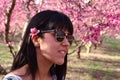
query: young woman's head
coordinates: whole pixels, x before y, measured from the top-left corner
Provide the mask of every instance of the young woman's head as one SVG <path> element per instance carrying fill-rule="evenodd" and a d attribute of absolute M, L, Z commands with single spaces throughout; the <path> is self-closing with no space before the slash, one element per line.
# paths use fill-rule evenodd
<path fill-rule="evenodd" d="M 38 61 L 40 57 L 40 55 L 49 61 L 54 64 L 56 64 L 56 66 L 53 65 L 50 69 L 50 74 L 52 75 L 56 74 L 56 75 L 58 78 L 58 80 L 62 80 L 62 77 L 66 75 L 67 57 L 68 48 L 69 48 L 72 42 L 73 36 L 72 38 L 73 31 L 73 27 L 72 23 L 68 17 L 64 14 L 59 12 L 50 10 L 46 10 L 39 13 L 34 16 L 33 17 L 29 23 L 27 27 L 26 31 L 23 38 L 23 43 L 22 41 L 21 47 L 14 61 L 12 69 L 13 70 L 17 69 L 21 67 L 26 64 L 28 64 L 29 68 L 29 69 L 28 73 L 32 74 L 33 78 L 35 77 L 35 74 L 38 68 Z"/>

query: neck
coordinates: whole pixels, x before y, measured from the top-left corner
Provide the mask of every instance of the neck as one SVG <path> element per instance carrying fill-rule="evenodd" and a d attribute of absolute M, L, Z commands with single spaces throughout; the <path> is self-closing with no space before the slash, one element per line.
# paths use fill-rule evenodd
<path fill-rule="evenodd" d="M 52 76 L 51 78 L 50 74 L 44 73 L 39 71 L 36 73 L 36 77 L 35 80 L 52 80 Z"/>
<path fill-rule="evenodd" d="M 36 75 L 37 79 L 35 80 L 51 80 L 52 78 L 49 71 L 51 67 L 53 64 L 54 63 L 52 63 L 41 55 L 41 53 L 37 53 L 37 57 L 38 69 Z M 40 51 L 39 50 L 39 52 L 40 52 Z"/>

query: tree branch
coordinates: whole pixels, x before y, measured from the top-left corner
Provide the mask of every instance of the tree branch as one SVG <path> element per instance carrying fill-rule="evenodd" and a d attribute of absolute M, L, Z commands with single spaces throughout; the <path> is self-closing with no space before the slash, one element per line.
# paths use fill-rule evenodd
<path fill-rule="evenodd" d="M 7 44 L 12 41 L 9 40 L 9 35 L 10 23 L 12 12 L 13 11 L 15 6 L 16 0 L 12 0 L 12 1 L 11 5 L 6 13 L 6 18 L 7 16 L 5 24 L 5 41 Z M 13 49 L 13 47 L 9 45 L 8 47 L 9 47 L 11 54 L 12 52 L 13 57 L 14 57 L 16 53 L 15 52 Z"/>

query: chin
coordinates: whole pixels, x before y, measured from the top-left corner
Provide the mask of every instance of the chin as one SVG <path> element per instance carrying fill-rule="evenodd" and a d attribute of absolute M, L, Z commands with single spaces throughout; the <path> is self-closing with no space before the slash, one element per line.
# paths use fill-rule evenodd
<path fill-rule="evenodd" d="M 62 61 L 56 62 L 57 65 L 61 65 L 64 64 L 64 60 Z"/>

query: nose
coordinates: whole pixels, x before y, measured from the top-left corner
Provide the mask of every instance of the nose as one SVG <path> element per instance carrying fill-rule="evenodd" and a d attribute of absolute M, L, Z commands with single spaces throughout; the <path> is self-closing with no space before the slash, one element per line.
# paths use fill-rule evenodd
<path fill-rule="evenodd" d="M 69 49 L 70 45 L 70 44 L 67 38 L 65 37 L 62 43 L 62 45 L 67 46 Z"/>

